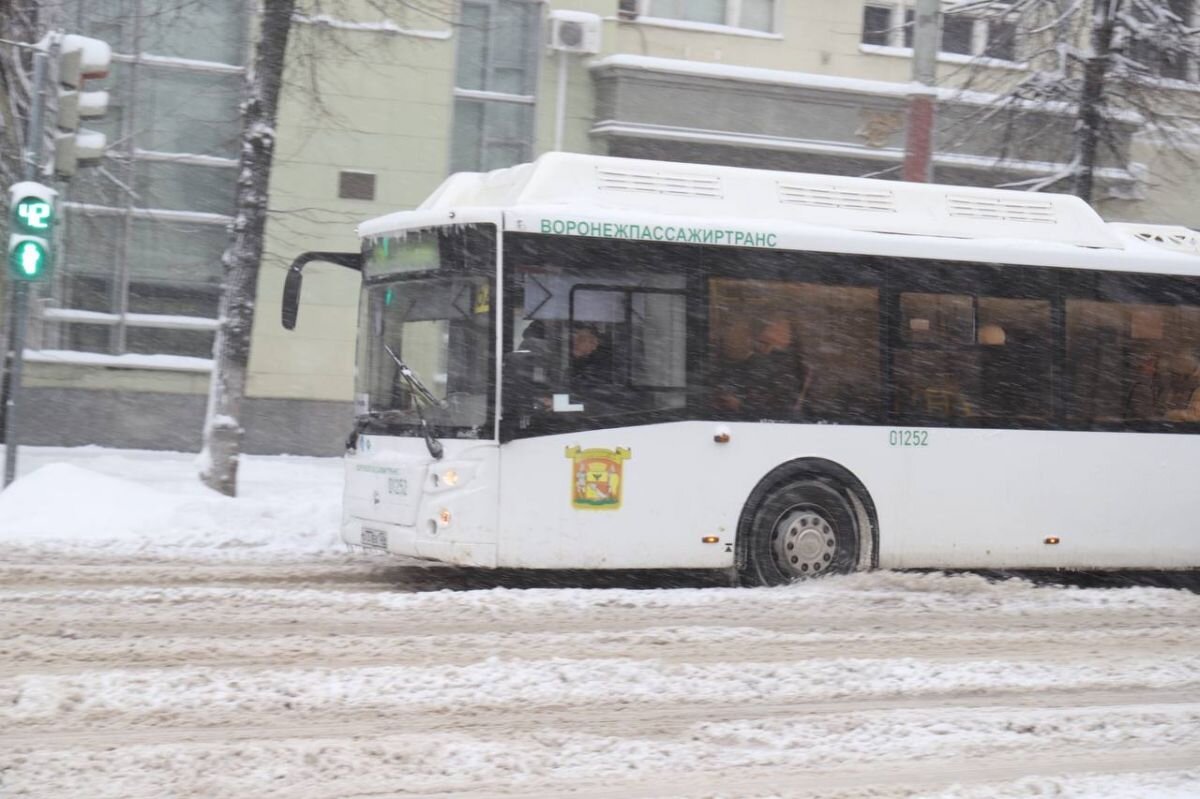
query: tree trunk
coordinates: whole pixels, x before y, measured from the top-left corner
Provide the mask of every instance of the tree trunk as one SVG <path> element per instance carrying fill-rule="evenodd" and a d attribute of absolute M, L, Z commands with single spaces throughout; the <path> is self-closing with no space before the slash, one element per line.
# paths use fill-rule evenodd
<path fill-rule="evenodd" d="M 275 127 L 284 60 L 296 0 L 263 0 L 261 29 L 253 68 L 247 72 L 242 110 L 243 119 L 236 214 L 231 242 L 222 258 L 223 276 L 218 328 L 214 344 L 214 360 L 204 432 L 204 447 L 201 454 L 200 476 L 204 484 L 228 496 L 236 496 L 238 464 L 242 441 L 241 409 L 245 386 L 259 268 L 263 251 L 269 183 L 275 140 Z"/>
<path fill-rule="evenodd" d="M 1096 164 L 1103 121 L 1103 107 L 1117 12 L 1120 11 L 1121 0 L 1094 0 L 1091 33 L 1091 53 L 1085 64 L 1082 87 L 1079 100 L 1076 135 L 1076 169 L 1074 189 L 1075 195 L 1090 203 L 1092 198 Z"/>

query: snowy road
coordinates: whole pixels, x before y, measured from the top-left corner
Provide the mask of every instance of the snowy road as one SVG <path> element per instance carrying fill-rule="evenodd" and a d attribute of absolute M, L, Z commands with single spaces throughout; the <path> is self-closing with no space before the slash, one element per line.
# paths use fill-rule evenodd
<path fill-rule="evenodd" d="M 967 576 L 872 574 L 770 590 L 486 589 L 457 591 L 462 575 L 334 555 L 238 558 L 77 551 L 15 546 L 0 559 L 0 797 L 181 797 L 604 797 L 965 797 L 1200 797 L 1200 595 L 1167 589 L 1073 589 Z"/>

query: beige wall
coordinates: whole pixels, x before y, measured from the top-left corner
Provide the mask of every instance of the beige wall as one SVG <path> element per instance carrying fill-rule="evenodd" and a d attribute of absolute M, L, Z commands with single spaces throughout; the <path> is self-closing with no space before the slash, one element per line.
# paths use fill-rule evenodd
<path fill-rule="evenodd" d="M 252 343 L 248 392 L 251 396 L 349 401 L 351 397 L 359 278 L 355 272 L 322 263 L 307 266 L 297 329 L 286 332 L 279 323 L 283 281 L 288 264 L 297 255 L 308 250 L 353 251 L 360 245 L 354 227 L 363 220 L 419 204 L 446 176 L 451 124 L 454 52 L 453 38 L 436 38 L 431 34 L 449 34 L 451 27 L 437 16 L 413 12 L 389 18 L 395 25 L 432 35 L 338 30 L 300 24 L 290 48 L 286 90 L 281 103 L 276 158 L 272 176 L 269 225 Z M 376 193 L 374 201 L 338 199 L 338 173 L 343 170 L 375 173 Z M 381 22 L 381 16 L 365 3 L 353 3 L 330 15 L 340 19 Z"/>

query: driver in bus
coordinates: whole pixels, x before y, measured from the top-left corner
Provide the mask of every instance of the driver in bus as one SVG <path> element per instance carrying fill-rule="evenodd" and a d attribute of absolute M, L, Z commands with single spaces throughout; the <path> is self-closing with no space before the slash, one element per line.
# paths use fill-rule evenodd
<path fill-rule="evenodd" d="M 716 398 L 716 408 L 736 412 L 756 418 L 789 418 L 798 414 L 801 410 L 812 381 L 812 374 L 801 361 L 796 351 L 793 327 L 789 319 L 767 318 L 754 326 L 751 350 L 745 358 L 726 367 Z"/>

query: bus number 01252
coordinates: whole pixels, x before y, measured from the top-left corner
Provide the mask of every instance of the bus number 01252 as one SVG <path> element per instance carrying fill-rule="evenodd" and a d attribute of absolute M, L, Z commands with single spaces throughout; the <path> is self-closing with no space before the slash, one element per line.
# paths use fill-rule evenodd
<path fill-rule="evenodd" d="M 889 445 L 895 447 L 924 447 L 928 446 L 928 431 L 924 430 L 898 430 L 894 429 L 889 431 Z"/>

